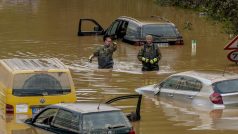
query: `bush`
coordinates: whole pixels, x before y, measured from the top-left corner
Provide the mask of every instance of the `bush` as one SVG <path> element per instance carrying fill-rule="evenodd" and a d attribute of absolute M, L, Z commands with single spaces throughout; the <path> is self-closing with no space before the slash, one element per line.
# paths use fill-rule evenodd
<path fill-rule="evenodd" d="M 229 33 L 238 34 L 238 28 L 235 27 L 238 26 L 238 4 L 237 0 L 221 0 L 223 1 L 217 0 L 218 1 L 212 0 L 155 0 L 159 5 L 166 6 L 176 6 L 184 8 L 188 8 L 198 10 L 204 12 L 206 12 L 209 16 L 218 21 L 220 21 L 224 23 L 224 26 L 227 33 Z"/>

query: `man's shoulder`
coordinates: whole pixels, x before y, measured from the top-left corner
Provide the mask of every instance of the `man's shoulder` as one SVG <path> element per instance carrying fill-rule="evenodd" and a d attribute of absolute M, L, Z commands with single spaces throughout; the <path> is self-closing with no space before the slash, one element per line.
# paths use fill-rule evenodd
<path fill-rule="evenodd" d="M 99 50 L 104 48 L 104 45 L 99 45 L 99 47 L 98 45 L 96 49 Z"/>

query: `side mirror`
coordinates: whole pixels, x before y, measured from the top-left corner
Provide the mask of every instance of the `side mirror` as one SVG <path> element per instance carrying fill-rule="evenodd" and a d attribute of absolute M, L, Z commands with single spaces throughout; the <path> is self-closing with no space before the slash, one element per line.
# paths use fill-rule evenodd
<path fill-rule="evenodd" d="M 24 122 L 28 124 L 33 124 L 33 122 L 32 118 L 28 118 L 30 119 L 26 119 Z"/>
<path fill-rule="evenodd" d="M 163 86 L 163 83 L 161 83 L 154 86 L 155 91 L 154 89 L 154 95 L 158 95 L 160 91 L 162 86 Z"/>

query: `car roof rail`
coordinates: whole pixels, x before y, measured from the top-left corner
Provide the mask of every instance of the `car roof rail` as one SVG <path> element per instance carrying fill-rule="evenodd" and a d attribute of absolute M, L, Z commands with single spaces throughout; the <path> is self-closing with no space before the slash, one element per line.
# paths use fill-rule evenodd
<path fill-rule="evenodd" d="M 156 18 L 164 21 L 172 23 L 172 22 L 165 18 L 160 16 L 153 15 L 149 16 L 152 18 Z"/>
<path fill-rule="evenodd" d="M 134 18 L 126 16 L 122 16 L 118 18 L 123 18 L 132 20 L 137 22 L 138 23 L 142 23 L 140 21 Z"/>

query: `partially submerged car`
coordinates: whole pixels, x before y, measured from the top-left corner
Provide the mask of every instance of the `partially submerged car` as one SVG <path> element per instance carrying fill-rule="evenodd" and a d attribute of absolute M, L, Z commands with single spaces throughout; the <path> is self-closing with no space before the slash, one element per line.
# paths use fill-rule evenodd
<path fill-rule="evenodd" d="M 76 102 L 76 96 L 74 84 L 71 75 L 69 68 L 62 63 L 59 59 L 53 58 L 48 58 L 44 59 L 4 59 L 0 60 L 0 91 L 5 91 L 4 94 L 6 101 L 6 113 L 25 114 L 36 114 L 41 109 L 48 105 L 55 104 L 63 102 Z"/>
<path fill-rule="evenodd" d="M 41 111 L 32 118 L 26 120 L 25 123 L 56 133 L 63 134 L 89 134 L 87 133 L 94 134 L 136 134 L 132 127 L 127 117 L 130 119 L 134 118 L 130 116 L 135 116 L 134 120 L 135 119 L 140 120 L 140 114 L 141 95 L 128 95 L 126 96 L 121 96 L 108 101 L 104 104 L 96 103 L 62 103 L 48 106 Z M 126 99 L 128 98 L 138 98 L 136 111 L 136 114 L 131 114 L 126 117 L 122 110 L 113 106 L 108 105 L 111 103 L 122 99 Z"/>
<path fill-rule="evenodd" d="M 154 38 L 154 42 L 157 43 L 162 46 L 167 45 L 182 45 L 184 44 L 183 39 L 181 35 L 176 27 L 174 23 L 171 22 L 164 18 L 157 16 L 153 16 L 146 18 L 134 18 L 125 16 L 121 16 L 114 21 L 112 23 L 105 31 L 100 24 L 96 21 L 92 19 L 80 19 L 79 24 L 78 32 L 78 36 L 95 35 L 100 35 L 109 36 L 113 38 L 114 39 L 122 39 L 122 41 L 132 44 L 139 45 L 144 43 L 145 41 L 145 36 L 148 35 L 152 35 Z"/>
<path fill-rule="evenodd" d="M 165 97 L 168 99 L 176 101 L 181 101 L 185 104 L 192 104 L 196 108 L 200 108 L 202 107 L 206 109 L 224 109 L 225 107 L 229 107 L 238 106 L 238 75 L 233 73 L 226 73 L 223 71 L 187 71 L 185 72 L 178 73 L 170 76 L 163 81 L 157 84 L 150 85 L 136 89 L 136 92 L 143 94 L 149 94 L 161 97 Z"/>

